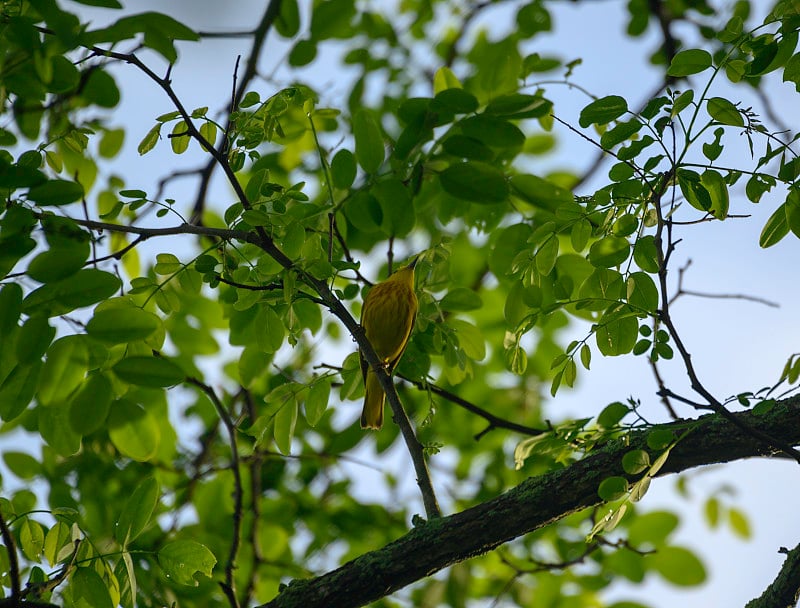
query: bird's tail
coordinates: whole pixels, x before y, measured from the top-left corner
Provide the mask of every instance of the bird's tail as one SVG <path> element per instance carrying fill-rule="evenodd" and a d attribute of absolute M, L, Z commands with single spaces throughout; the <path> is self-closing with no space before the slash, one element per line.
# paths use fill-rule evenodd
<path fill-rule="evenodd" d="M 385 394 L 374 371 L 370 368 L 367 372 L 365 386 L 365 399 L 360 421 L 362 428 L 381 429 L 383 422 L 384 405 L 385 399 Z"/>

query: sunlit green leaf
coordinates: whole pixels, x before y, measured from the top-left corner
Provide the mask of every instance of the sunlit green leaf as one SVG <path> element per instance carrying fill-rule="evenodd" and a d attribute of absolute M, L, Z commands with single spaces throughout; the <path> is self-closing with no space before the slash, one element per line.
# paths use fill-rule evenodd
<path fill-rule="evenodd" d="M 156 454 L 160 440 L 161 433 L 158 424 L 153 416 L 142 407 L 126 399 L 121 399 L 112 403 L 108 419 L 109 437 L 116 448 L 125 456 L 137 461 L 148 461 Z"/>
<path fill-rule="evenodd" d="M 114 532 L 117 542 L 124 547 L 136 539 L 146 526 L 150 519 L 159 497 L 159 484 L 153 477 L 147 477 L 134 490 L 132 494 L 127 500 L 125 506 L 116 523 Z"/>
<path fill-rule="evenodd" d="M 700 49 L 689 49 L 677 53 L 673 58 L 667 72 L 668 76 L 683 77 L 699 73 L 711 67 L 712 61 L 711 55 L 707 51 Z"/>
<path fill-rule="evenodd" d="M 182 585 L 197 586 L 198 582 L 194 578 L 197 573 L 210 577 L 217 560 L 208 548 L 198 542 L 190 540 L 179 540 L 167 544 L 158 551 L 157 555 L 159 564 L 168 578 Z"/>

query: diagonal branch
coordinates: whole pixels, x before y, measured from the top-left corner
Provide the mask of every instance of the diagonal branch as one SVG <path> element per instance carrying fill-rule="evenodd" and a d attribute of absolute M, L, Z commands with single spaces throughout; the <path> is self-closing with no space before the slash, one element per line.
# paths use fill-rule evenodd
<path fill-rule="evenodd" d="M 800 598 L 800 544 L 791 550 L 782 547 L 779 551 L 787 556 L 776 578 L 765 590 L 761 596 L 747 603 L 745 608 L 791 608 L 795 606 Z"/>
<path fill-rule="evenodd" d="M 546 526 L 568 515 L 601 503 L 596 490 L 602 480 L 612 475 L 625 475 L 621 463 L 623 455 L 633 449 L 647 449 L 647 435 L 654 430 L 672 431 L 677 436 L 688 422 L 680 420 L 630 434 L 610 442 L 583 459 L 565 468 L 527 479 L 502 495 L 458 513 L 417 526 L 402 537 L 380 549 L 365 554 L 332 571 L 312 579 L 292 581 L 275 599 L 260 608 L 285 608 L 291 606 L 345 608 L 365 605 L 426 577 L 450 565 L 488 552 L 513 539 Z M 794 445 L 800 443 L 800 397 L 777 403 L 769 412 L 758 414 L 747 412 L 731 414 L 739 425 L 713 413 L 702 417 L 702 431 L 687 434 L 676 444 L 658 475 L 681 472 L 694 467 L 760 456 L 774 456 L 776 451 L 740 428 L 758 426 L 763 432 L 783 442 Z"/>

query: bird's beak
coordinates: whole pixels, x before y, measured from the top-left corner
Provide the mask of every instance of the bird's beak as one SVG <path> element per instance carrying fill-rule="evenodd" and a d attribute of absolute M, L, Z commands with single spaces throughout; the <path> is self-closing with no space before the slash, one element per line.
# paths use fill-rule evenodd
<path fill-rule="evenodd" d="M 412 269 L 414 269 L 417 263 L 421 257 L 421 255 L 417 255 L 408 265 L 407 268 Z"/>

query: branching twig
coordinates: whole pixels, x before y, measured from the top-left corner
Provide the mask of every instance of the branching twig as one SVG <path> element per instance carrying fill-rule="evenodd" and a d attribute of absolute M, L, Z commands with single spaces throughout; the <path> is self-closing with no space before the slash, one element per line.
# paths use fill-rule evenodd
<path fill-rule="evenodd" d="M 258 246 L 286 269 L 295 271 L 304 283 L 313 289 L 332 313 L 342 322 L 357 342 L 368 364 L 373 367 L 390 404 L 412 460 L 428 518 L 435 518 L 441 515 L 430 478 L 422 447 L 399 400 L 393 383 L 368 340 L 365 333 L 341 301 L 335 296 L 326 282 L 315 277 L 296 265 L 277 245 L 262 226 L 257 226 L 254 233 L 247 233 L 245 240 Z M 118 53 L 93 46 L 92 51 L 101 56 L 109 56 L 134 65 L 158 85 L 172 102 L 186 124 L 187 134 L 200 143 L 220 166 L 243 207 L 249 210 L 252 206 L 225 154 L 214 148 L 198 130 L 189 114 L 172 87 L 168 75 L 163 78 L 158 76 L 135 55 Z"/>
<path fill-rule="evenodd" d="M 707 407 L 725 418 L 756 439 L 780 451 L 800 463 L 800 453 L 793 446 L 775 439 L 756 428 L 746 425 L 711 394 L 701 381 L 696 371 L 689 352 L 682 339 L 671 317 L 667 279 L 669 260 L 674 250 L 675 243 L 672 237 L 672 226 L 669 219 L 665 219 L 662 209 L 661 198 L 672 180 L 664 178 L 653 195 L 653 204 L 658 220 L 655 237 L 655 242 L 659 269 L 658 273 L 661 307 L 657 315 L 668 331 L 682 360 L 693 390 L 707 402 Z M 671 397 L 689 402 L 670 392 Z"/>
<path fill-rule="evenodd" d="M 713 299 L 732 299 L 743 300 L 757 303 L 776 308 L 781 306 L 777 303 L 760 297 L 743 294 L 715 294 L 683 289 L 683 281 L 685 273 L 691 265 L 692 261 L 690 258 L 686 264 L 678 269 L 678 279 L 677 290 L 668 302 L 672 304 L 682 295 Z"/>

